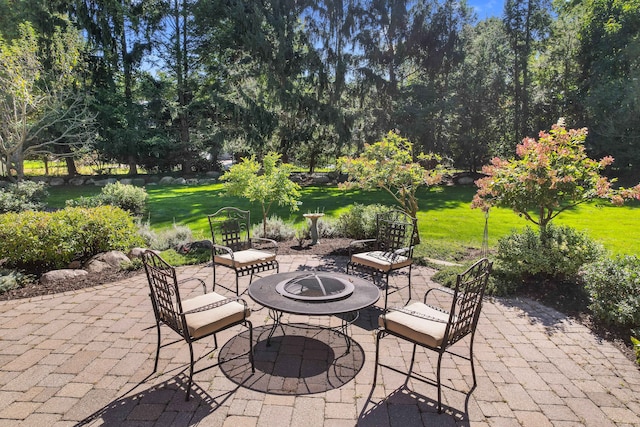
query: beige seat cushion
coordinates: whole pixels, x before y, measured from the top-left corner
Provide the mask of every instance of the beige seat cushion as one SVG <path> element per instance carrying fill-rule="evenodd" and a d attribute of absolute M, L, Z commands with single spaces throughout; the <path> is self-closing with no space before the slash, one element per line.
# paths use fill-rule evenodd
<path fill-rule="evenodd" d="M 245 307 L 241 302 L 233 301 L 218 307 L 204 311 L 185 315 L 189 334 L 194 338 L 198 338 L 219 330 L 229 325 L 242 320 L 250 315 L 250 310 L 247 308 L 245 313 Z M 227 299 L 226 297 L 214 292 L 211 292 L 197 297 L 182 301 L 182 307 L 185 312 Z"/>
<path fill-rule="evenodd" d="M 404 267 L 409 265 L 413 262 L 410 258 L 403 256 L 381 251 L 370 251 L 372 252 L 360 253 L 352 255 L 351 260 L 352 263 L 356 263 L 380 270 L 381 271 L 386 272 Z"/>
<path fill-rule="evenodd" d="M 222 264 L 234 268 L 240 268 L 260 263 L 272 261 L 276 259 L 276 255 L 270 252 L 254 249 L 248 249 L 246 250 L 238 251 L 233 253 L 234 258 L 232 259 L 230 254 L 219 255 L 215 255 L 214 260 L 215 263 Z"/>
<path fill-rule="evenodd" d="M 403 309 L 407 312 L 399 311 L 391 311 L 379 317 L 379 326 L 389 331 L 408 338 L 414 341 L 433 347 L 437 347 L 442 344 L 449 315 L 422 303 L 416 302 L 408 305 Z M 427 319 L 409 314 L 408 312 L 414 312 L 424 315 L 441 321 Z"/>

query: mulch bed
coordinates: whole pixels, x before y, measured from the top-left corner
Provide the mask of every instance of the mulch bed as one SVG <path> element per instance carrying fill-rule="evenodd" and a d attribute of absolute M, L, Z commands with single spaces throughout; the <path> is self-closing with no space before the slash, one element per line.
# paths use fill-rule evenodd
<path fill-rule="evenodd" d="M 0 301 L 28 298 L 45 295 L 50 295 L 118 281 L 140 274 L 144 274 L 144 270 L 128 271 L 93 273 L 81 278 L 76 278 L 71 281 L 65 282 L 58 282 L 46 285 L 43 285 L 38 282 L 31 283 L 22 288 L 13 290 L 0 294 Z M 297 254 L 323 256 L 329 255 L 333 256 L 340 255 L 348 255 L 348 246 L 351 239 L 325 239 L 316 245 L 310 245 L 308 240 L 304 242 L 301 247 L 299 240 L 291 240 L 278 243 L 278 255 L 293 255 Z"/>

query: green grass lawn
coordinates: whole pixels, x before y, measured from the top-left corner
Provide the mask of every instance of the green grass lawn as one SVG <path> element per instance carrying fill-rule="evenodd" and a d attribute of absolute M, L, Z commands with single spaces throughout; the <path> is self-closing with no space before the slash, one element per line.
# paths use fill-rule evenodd
<path fill-rule="evenodd" d="M 454 258 L 468 247 L 481 248 L 485 218 L 484 212 L 469 208 L 476 187 L 445 187 L 437 189 L 425 189 L 419 192 L 420 207 L 418 222 L 421 239 L 418 255 L 437 256 L 444 258 Z M 159 186 L 146 188 L 149 195 L 147 219 L 154 229 L 169 227 L 175 223 L 189 226 L 197 238 L 209 238 L 209 228 L 206 215 L 228 205 L 251 210 L 253 223 L 261 222 L 261 210 L 259 204 L 251 204 L 245 199 L 220 195 L 222 183 L 196 187 L 174 186 Z M 640 250 L 640 204 L 635 202 L 623 207 L 592 203 L 582 205 L 561 215 L 555 223 L 567 225 L 586 232 L 590 237 L 600 242 L 614 254 L 638 254 Z M 299 226 L 304 225 L 303 213 L 319 210 L 324 212 L 327 218 L 335 218 L 355 203 L 367 204 L 376 203 L 392 205 L 394 200 L 384 192 L 343 191 L 335 187 L 303 187 L 300 210 L 292 213 L 285 208 L 275 206 L 270 213 Z M 525 227 L 527 222 L 509 210 L 493 208 L 489 216 L 489 246 L 494 247 L 498 239 L 513 230 Z M 84 186 L 80 187 L 54 187 L 50 189 L 49 206 L 63 208 L 65 199 L 97 194 L 101 191 L 98 187 Z"/>

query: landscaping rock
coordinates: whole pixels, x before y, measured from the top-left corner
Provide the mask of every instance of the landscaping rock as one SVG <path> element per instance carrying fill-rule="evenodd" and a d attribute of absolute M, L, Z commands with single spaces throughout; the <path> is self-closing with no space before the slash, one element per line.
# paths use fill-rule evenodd
<path fill-rule="evenodd" d="M 110 251 L 96 255 L 86 262 L 84 267 L 88 272 L 93 273 L 102 272 L 106 270 L 121 270 L 121 263 L 128 263 L 130 260 L 125 254 L 120 251 Z"/>
<path fill-rule="evenodd" d="M 145 185 L 145 180 L 146 179 L 138 177 L 140 178 L 135 178 L 131 179 L 132 186 L 133 185 L 141 187 Z"/>
<path fill-rule="evenodd" d="M 96 180 L 94 181 L 94 185 L 104 187 L 102 186 L 106 186 L 108 184 L 113 184 L 117 182 L 117 179 L 113 178 L 108 178 L 106 179 L 100 180 Z"/>
<path fill-rule="evenodd" d="M 62 269 L 60 270 L 54 270 L 43 274 L 40 278 L 40 283 L 43 285 L 47 285 L 55 282 L 62 281 L 66 281 L 89 275 L 87 271 L 80 269 Z"/>
<path fill-rule="evenodd" d="M 50 180 L 49 185 L 54 186 L 60 186 L 65 184 L 64 178 L 56 177 Z"/>
<path fill-rule="evenodd" d="M 313 175 L 312 173 L 312 180 L 313 184 L 327 184 L 331 183 L 331 179 L 327 176 L 327 174 L 318 173 L 314 173 Z"/>
<path fill-rule="evenodd" d="M 85 179 L 81 177 L 74 177 L 69 180 L 69 184 L 76 186 L 80 186 L 85 184 Z"/>
<path fill-rule="evenodd" d="M 166 177 L 162 177 L 159 182 L 160 185 L 172 185 L 174 182 L 174 178 L 170 176 L 164 176 Z"/>
<path fill-rule="evenodd" d="M 210 178 L 217 179 L 220 177 L 220 172 L 216 171 L 207 171 L 206 174 L 206 176 Z"/>
<path fill-rule="evenodd" d="M 214 247 L 211 240 L 201 240 L 182 244 L 175 248 L 177 252 L 182 253 L 188 253 L 195 250 L 210 250 Z"/>
<path fill-rule="evenodd" d="M 130 178 L 122 178 L 121 180 L 120 178 L 120 183 L 124 185 L 131 185 L 132 183 L 132 179 Z"/>
<path fill-rule="evenodd" d="M 173 184 L 176 185 L 186 185 L 187 183 L 186 179 L 181 177 L 179 178 L 174 179 Z"/>
<path fill-rule="evenodd" d="M 143 253 L 148 250 L 147 248 L 143 248 L 135 247 L 137 248 L 132 248 L 126 256 L 130 259 L 141 258 Z M 160 255 L 160 251 L 154 250 L 151 251 L 155 253 L 155 254 Z"/>
<path fill-rule="evenodd" d="M 461 177 L 457 179 L 457 184 L 462 185 L 469 185 L 474 183 L 474 178 L 470 176 L 461 176 Z"/>

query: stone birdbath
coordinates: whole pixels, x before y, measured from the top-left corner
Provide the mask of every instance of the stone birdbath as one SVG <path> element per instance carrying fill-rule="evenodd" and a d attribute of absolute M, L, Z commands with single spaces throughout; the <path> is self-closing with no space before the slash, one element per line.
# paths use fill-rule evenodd
<path fill-rule="evenodd" d="M 319 243 L 318 236 L 317 224 L 317 220 L 325 214 L 323 213 L 316 212 L 314 213 L 309 213 L 303 214 L 304 217 L 310 219 L 311 223 L 310 228 L 310 232 L 312 241 L 311 241 L 310 245 L 315 245 Z"/>

